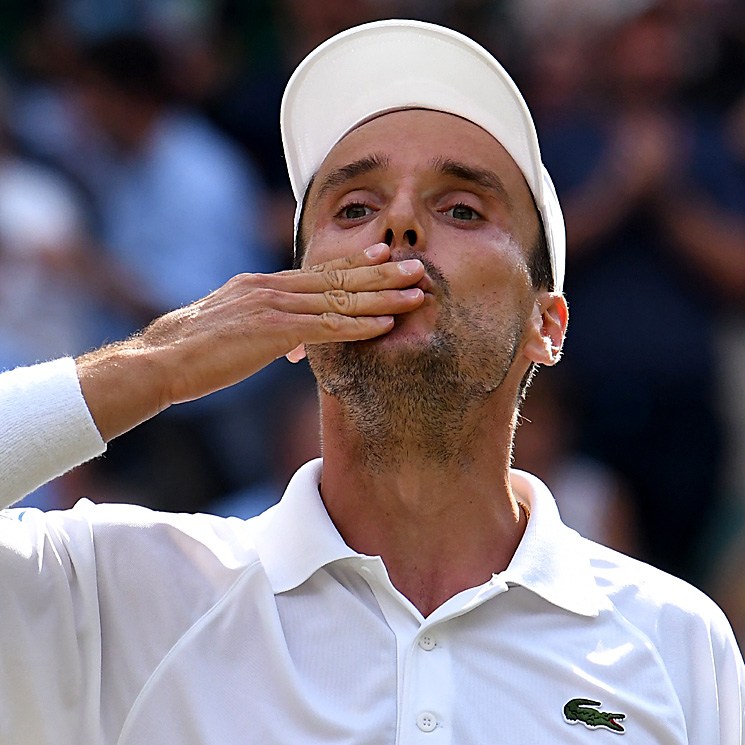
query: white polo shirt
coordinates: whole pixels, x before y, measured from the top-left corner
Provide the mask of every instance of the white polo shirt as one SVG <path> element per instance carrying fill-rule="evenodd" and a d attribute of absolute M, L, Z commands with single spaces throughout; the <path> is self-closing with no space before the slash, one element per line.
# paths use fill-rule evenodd
<path fill-rule="evenodd" d="M 512 472 L 512 487 L 532 510 L 527 530 L 509 567 L 486 584 L 457 594 L 426 619 L 392 586 L 380 558 L 356 554 L 343 541 L 325 511 L 318 489 L 322 462 L 314 461 L 295 474 L 280 504 L 255 520 L 155 513 L 139 507 L 81 502 L 69 512 L 7 510 L 0 522 L 0 742 L 32 744 L 207 745 L 325 745 L 603 743 L 625 733 L 635 745 L 743 745 L 745 678 L 742 659 L 724 616 L 708 598 L 684 582 L 583 539 L 561 523 L 553 498 L 543 484 L 525 473 Z"/>

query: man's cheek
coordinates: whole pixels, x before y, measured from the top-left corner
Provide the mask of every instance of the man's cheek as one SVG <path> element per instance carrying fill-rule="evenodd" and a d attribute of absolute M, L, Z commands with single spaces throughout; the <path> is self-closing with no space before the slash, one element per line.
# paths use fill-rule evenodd
<path fill-rule="evenodd" d="M 305 266 L 310 266 L 328 262 L 342 257 L 360 253 L 372 245 L 380 241 L 372 238 L 372 231 L 355 230 L 351 229 L 344 231 L 337 229 L 319 229 L 311 236 L 307 245 Z"/>

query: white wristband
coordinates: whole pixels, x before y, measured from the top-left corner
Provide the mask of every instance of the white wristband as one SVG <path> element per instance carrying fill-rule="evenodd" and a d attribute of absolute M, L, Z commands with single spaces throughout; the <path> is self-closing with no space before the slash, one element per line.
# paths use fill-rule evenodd
<path fill-rule="evenodd" d="M 74 360 L 69 357 L 55 361 L 16 369 L 0 374 L 0 508 L 8 506 L 51 479 L 104 452 L 107 447 L 96 427 L 81 391 Z"/>

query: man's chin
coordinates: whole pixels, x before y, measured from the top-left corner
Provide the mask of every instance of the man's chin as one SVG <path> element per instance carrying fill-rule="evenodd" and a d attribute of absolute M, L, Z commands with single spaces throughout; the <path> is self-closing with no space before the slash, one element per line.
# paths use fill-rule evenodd
<path fill-rule="evenodd" d="M 420 377 L 423 370 L 434 370 L 447 360 L 446 365 L 452 365 L 453 350 L 447 334 L 433 330 L 425 330 L 403 325 L 382 336 L 366 340 L 326 344 L 308 347 L 308 360 L 319 384 L 330 393 L 348 387 L 354 388 L 361 386 L 365 387 L 373 382 L 389 384 L 391 380 L 399 380 L 414 377 Z"/>

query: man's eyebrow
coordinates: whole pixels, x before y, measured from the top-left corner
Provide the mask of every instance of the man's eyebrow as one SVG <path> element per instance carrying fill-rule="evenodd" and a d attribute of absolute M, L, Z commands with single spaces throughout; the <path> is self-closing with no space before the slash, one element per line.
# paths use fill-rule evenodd
<path fill-rule="evenodd" d="M 316 199 L 320 199 L 325 193 L 334 188 L 341 186 L 352 179 L 365 174 L 378 170 L 385 170 L 389 165 L 389 161 L 387 155 L 377 154 L 373 154 L 333 170 L 324 178 L 320 185 Z"/>
<path fill-rule="evenodd" d="M 495 194 L 511 209 L 513 202 L 510 194 L 501 178 L 491 170 L 471 166 L 449 159 L 438 157 L 431 162 L 434 170 L 444 175 L 451 176 L 460 180 L 472 183 Z"/>

